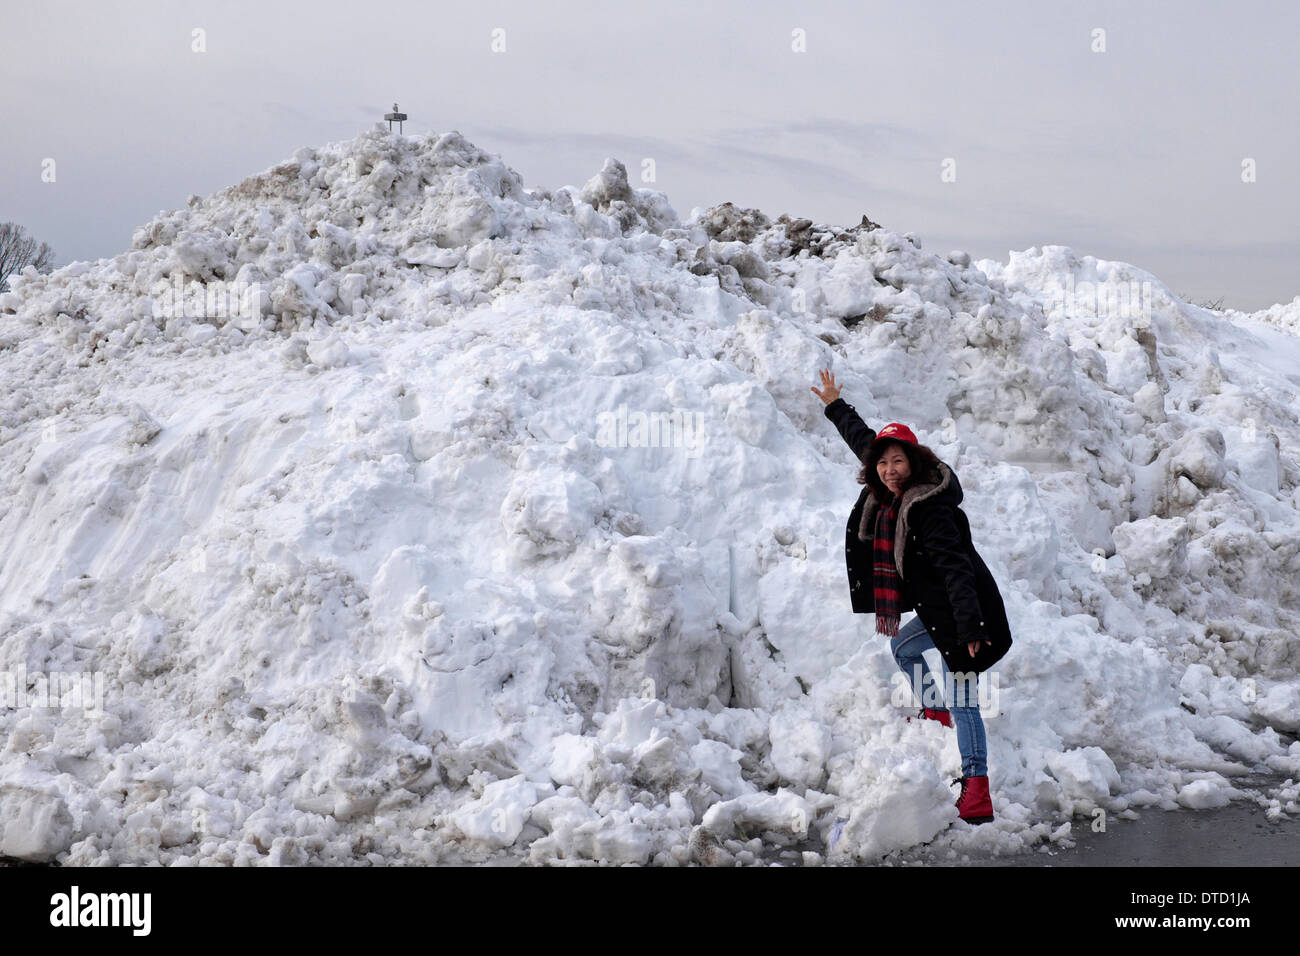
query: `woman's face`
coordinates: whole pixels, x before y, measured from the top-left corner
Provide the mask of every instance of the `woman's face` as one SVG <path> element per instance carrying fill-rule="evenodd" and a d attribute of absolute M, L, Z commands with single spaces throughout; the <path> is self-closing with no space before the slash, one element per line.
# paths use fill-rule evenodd
<path fill-rule="evenodd" d="M 891 444 L 884 452 L 878 460 L 876 465 L 879 478 L 893 494 L 899 495 L 911 473 L 908 458 L 901 448 L 896 444 Z"/>

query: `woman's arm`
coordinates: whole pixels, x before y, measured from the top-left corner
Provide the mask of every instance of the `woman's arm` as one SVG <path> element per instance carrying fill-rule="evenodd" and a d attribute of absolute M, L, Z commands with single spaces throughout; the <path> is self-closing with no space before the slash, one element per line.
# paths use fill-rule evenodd
<path fill-rule="evenodd" d="M 824 389 L 818 389 L 815 385 L 811 389 L 826 403 L 825 414 L 832 422 L 858 458 L 863 461 L 870 445 L 877 433 L 867 426 L 853 408 L 840 397 L 840 389 L 834 380 L 834 376 L 827 368 L 819 371 Z"/>
<path fill-rule="evenodd" d="M 845 441 L 860 461 L 864 461 L 871 443 L 876 436 L 876 432 L 865 424 L 854 408 L 840 397 L 826 406 L 824 414 L 836 427 Z"/>

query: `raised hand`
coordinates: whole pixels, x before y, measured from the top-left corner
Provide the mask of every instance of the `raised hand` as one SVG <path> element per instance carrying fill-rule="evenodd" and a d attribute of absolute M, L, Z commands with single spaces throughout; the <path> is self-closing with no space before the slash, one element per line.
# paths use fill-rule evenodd
<path fill-rule="evenodd" d="M 840 397 L 840 387 L 835 383 L 834 376 L 828 369 L 824 369 L 819 372 L 824 389 L 819 390 L 815 385 L 810 388 L 828 405 Z"/>

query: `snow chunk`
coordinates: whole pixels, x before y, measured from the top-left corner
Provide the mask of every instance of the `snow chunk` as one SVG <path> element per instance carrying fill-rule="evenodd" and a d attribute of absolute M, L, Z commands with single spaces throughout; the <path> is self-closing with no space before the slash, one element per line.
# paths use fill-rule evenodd
<path fill-rule="evenodd" d="M 1197 779 L 1178 790 L 1177 800 L 1180 804 L 1191 809 L 1206 809 L 1227 806 L 1231 801 L 1231 796 L 1235 791 L 1224 778 L 1216 774 L 1211 778 Z"/>
<path fill-rule="evenodd" d="M 547 771 L 556 784 L 573 786 L 581 792 L 586 792 L 595 779 L 597 756 L 596 741 L 592 738 L 566 733 L 556 737 L 554 741 L 552 755 Z"/>
<path fill-rule="evenodd" d="M 539 792 L 554 790 L 548 785 L 540 785 L 528 780 L 525 775 L 519 774 L 508 779 L 493 781 L 484 788 L 482 796 L 450 813 L 447 819 L 466 839 L 480 843 L 492 848 L 500 848 L 512 845 L 519 838 L 533 806 L 539 802 Z"/>
<path fill-rule="evenodd" d="M 771 756 L 773 765 L 785 780 L 804 786 L 815 787 L 821 783 L 825 773 L 824 765 L 831 747 L 831 733 L 828 727 L 812 719 L 803 711 L 794 707 L 784 707 L 772 716 L 770 728 L 772 745 Z"/>
<path fill-rule="evenodd" d="M 1113 532 L 1116 548 L 1129 572 L 1136 576 L 1146 574 L 1150 580 L 1159 580 L 1186 573 L 1188 566 L 1188 551 L 1189 529 L 1187 520 L 1182 517 L 1167 518 L 1149 516 L 1117 526 Z"/>
<path fill-rule="evenodd" d="M 705 813 L 702 820 L 703 827 L 720 836 L 729 836 L 737 826 L 747 826 L 753 829 L 786 832 L 798 838 L 806 837 L 819 808 L 829 805 L 830 799 L 824 795 L 810 794 L 814 799 L 808 799 L 784 788 L 780 788 L 774 793 L 760 792 L 713 804 Z"/>
<path fill-rule="evenodd" d="M 1120 776 L 1112 760 L 1101 748 L 1093 746 L 1064 751 L 1063 753 L 1047 753 L 1047 766 L 1061 786 L 1062 808 L 1068 812 L 1086 811 L 1102 804 L 1120 784 Z"/>
<path fill-rule="evenodd" d="M 0 786 L 0 854 L 34 862 L 49 862 L 69 848 L 74 836 L 74 823 L 65 801 L 59 793 L 22 786 Z"/>
<path fill-rule="evenodd" d="M 547 464 L 533 470 L 521 470 L 517 472 L 500 506 L 500 518 L 515 554 L 522 559 L 561 556 L 571 552 L 583 536 L 591 530 L 603 507 L 603 497 L 599 487 L 583 476 Z"/>
<path fill-rule="evenodd" d="M 330 368 L 343 366 L 349 364 L 352 360 L 352 353 L 344 341 L 335 333 L 331 332 L 323 338 L 308 342 L 306 346 L 307 353 L 313 363 L 323 368 Z"/>

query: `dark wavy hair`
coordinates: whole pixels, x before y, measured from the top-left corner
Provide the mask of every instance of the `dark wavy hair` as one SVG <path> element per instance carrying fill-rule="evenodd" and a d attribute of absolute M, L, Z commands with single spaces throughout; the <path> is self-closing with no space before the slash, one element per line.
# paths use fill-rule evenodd
<path fill-rule="evenodd" d="M 874 448 L 863 463 L 858 475 L 858 484 L 869 484 L 877 501 L 882 501 L 891 494 L 889 490 L 880 479 L 876 468 L 877 461 L 891 445 L 898 445 L 903 451 L 909 462 L 910 475 L 903 487 L 903 491 L 919 481 L 939 481 L 938 465 L 941 459 L 927 446 L 922 444 L 914 445 L 907 442 L 888 437 Z"/>

